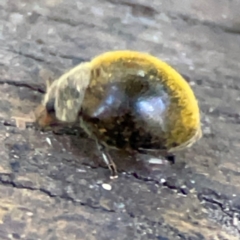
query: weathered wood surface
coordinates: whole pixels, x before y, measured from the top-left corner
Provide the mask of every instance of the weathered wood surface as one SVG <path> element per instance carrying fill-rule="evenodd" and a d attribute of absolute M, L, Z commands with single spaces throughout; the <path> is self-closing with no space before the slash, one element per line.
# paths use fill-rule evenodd
<path fill-rule="evenodd" d="M 170 240 L 181 239 L 195 240 L 206 239 L 240 239 L 240 96 L 240 2 L 236 0 L 186 0 L 182 1 L 138 0 L 70 0 L 66 1 L 58 0 L 0 0 L 0 7 L 0 139 L 0 239 L 52 240 L 56 239 L 113 240 L 146 239 Z M 42 93 L 31 88 L 32 83 L 41 84 L 50 76 L 57 77 L 81 61 L 87 60 L 98 54 L 113 49 L 131 49 L 149 52 L 169 63 L 189 79 L 198 97 L 203 114 L 203 122 L 204 138 L 191 149 L 178 155 L 177 164 L 152 170 L 148 164 L 130 162 L 123 156 L 114 155 L 121 172 L 118 180 L 110 183 L 113 188 L 109 192 L 102 187 L 102 183 L 108 183 L 108 170 L 102 163 L 94 144 L 84 136 L 80 137 L 42 133 L 30 127 L 25 130 L 17 129 L 11 117 L 28 113 L 41 101 Z M 47 142 L 48 137 L 51 141 L 52 145 Z"/>

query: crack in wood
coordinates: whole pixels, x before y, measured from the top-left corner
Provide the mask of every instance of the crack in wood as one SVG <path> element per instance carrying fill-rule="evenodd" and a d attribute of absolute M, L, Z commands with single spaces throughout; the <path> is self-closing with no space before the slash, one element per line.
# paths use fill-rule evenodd
<path fill-rule="evenodd" d="M 30 89 L 34 91 L 36 91 L 42 94 L 46 93 L 45 86 L 44 84 L 39 83 L 35 83 L 31 81 L 24 81 L 26 82 L 18 80 L 4 79 L 5 80 L 1 79 L 0 80 L 0 85 L 6 84 L 9 85 L 19 87 L 24 87 Z"/>

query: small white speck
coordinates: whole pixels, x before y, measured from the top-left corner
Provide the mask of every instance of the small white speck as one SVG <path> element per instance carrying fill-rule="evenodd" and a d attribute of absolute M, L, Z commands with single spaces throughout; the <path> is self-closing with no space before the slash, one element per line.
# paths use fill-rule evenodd
<path fill-rule="evenodd" d="M 102 186 L 104 189 L 110 191 L 112 188 L 113 187 L 109 184 L 103 183 Z"/>
<path fill-rule="evenodd" d="M 195 82 L 191 81 L 189 83 L 190 86 L 194 86 L 195 84 Z"/>
<path fill-rule="evenodd" d="M 159 181 L 162 183 L 165 183 L 166 181 L 167 180 L 163 178 Z"/>
<path fill-rule="evenodd" d="M 203 134 L 206 135 L 210 135 L 212 132 L 210 127 L 206 127 L 204 128 L 203 129 Z"/>
<path fill-rule="evenodd" d="M 33 216 L 33 213 L 31 212 L 27 212 L 27 216 Z"/>
<path fill-rule="evenodd" d="M 234 214 L 233 219 L 233 226 L 238 226 L 238 215 L 236 214 Z"/>
<path fill-rule="evenodd" d="M 19 157 L 17 155 L 13 155 L 13 157 L 18 159 Z"/>
<path fill-rule="evenodd" d="M 54 33 L 54 29 L 52 28 L 48 29 L 48 30 L 47 34 L 50 35 Z"/>
<path fill-rule="evenodd" d="M 156 158 L 152 158 L 147 161 L 151 164 L 163 164 L 163 163 L 162 159 Z"/>
<path fill-rule="evenodd" d="M 103 181 L 99 179 L 99 180 L 96 181 L 97 184 L 100 185 L 104 182 Z"/>
<path fill-rule="evenodd" d="M 213 112 L 214 110 L 214 108 L 210 107 L 209 109 L 209 113 Z"/>
<path fill-rule="evenodd" d="M 49 145 L 52 146 L 52 144 L 50 138 L 47 137 L 46 140 Z"/>
<path fill-rule="evenodd" d="M 221 116 L 220 115 L 219 120 L 223 121 L 227 120 L 223 117 Z"/>
<path fill-rule="evenodd" d="M 195 184 L 195 180 L 193 180 L 189 181 L 193 184 Z"/>
<path fill-rule="evenodd" d="M 78 172 L 85 173 L 87 171 L 83 169 L 77 169 L 76 171 Z"/>
<path fill-rule="evenodd" d="M 139 70 L 138 73 L 139 76 L 144 77 L 145 76 L 145 72 L 143 70 Z"/>
<path fill-rule="evenodd" d="M 117 203 L 119 204 L 115 204 L 117 208 L 122 209 L 125 207 L 125 204 L 121 203 Z"/>
<path fill-rule="evenodd" d="M 206 116 L 204 119 L 204 120 L 206 123 L 210 123 L 211 122 L 209 118 L 209 117 Z"/>

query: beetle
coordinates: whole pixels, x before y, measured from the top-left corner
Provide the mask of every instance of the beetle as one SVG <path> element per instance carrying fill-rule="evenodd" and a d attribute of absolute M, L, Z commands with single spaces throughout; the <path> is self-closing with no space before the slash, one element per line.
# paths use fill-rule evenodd
<path fill-rule="evenodd" d="M 96 143 L 103 159 L 111 171 L 111 178 L 117 177 L 117 168 L 107 150 L 112 149 L 123 150 L 131 153 L 138 152 L 146 154 L 155 153 L 167 156 L 191 146 L 202 137 L 199 105 L 192 89 L 185 79 L 172 67 L 154 56 L 146 53 L 128 50 L 122 50 L 102 53 L 88 62 L 81 63 L 61 76 L 49 86 L 42 102 L 43 110 L 36 118 L 39 126 L 46 127 L 57 121 L 61 123 L 78 124 Z"/>

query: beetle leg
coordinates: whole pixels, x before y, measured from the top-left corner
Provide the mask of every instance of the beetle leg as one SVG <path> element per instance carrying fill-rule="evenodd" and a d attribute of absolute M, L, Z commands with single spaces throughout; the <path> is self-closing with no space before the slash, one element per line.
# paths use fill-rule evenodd
<path fill-rule="evenodd" d="M 106 150 L 105 146 L 102 145 L 97 143 L 98 148 L 102 155 L 102 157 L 105 163 L 108 167 L 111 173 L 110 179 L 113 179 L 118 178 L 117 168 L 116 165 L 109 154 Z"/>

